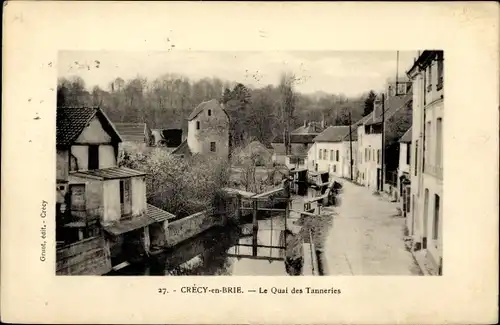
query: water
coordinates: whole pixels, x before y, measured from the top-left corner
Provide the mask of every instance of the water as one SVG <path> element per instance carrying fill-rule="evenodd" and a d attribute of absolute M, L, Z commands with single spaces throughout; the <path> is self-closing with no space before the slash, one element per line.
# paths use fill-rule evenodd
<path fill-rule="evenodd" d="M 301 270 L 297 263 L 290 267 L 290 257 L 296 253 L 300 241 L 288 232 L 285 237 L 285 216 L 278 215 L 257 221 L 259 225 L 258 231 L 253 231 L 253 225 L 249 223 L 238 226 L 230 226 L 213 228 L 193 238 L 183 242 L 156 256 L 146 265 L 133 265 L 109 275 L 231 275 L 235 276 L 242 275 L 255 275 L 274 276 L 299 275 Z"/>

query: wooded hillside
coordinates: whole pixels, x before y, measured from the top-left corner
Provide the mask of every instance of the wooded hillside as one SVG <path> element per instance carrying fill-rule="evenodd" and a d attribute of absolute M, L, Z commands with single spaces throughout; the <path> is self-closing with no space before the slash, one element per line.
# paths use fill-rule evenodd
<path fill-rule="evenodd" d="M 286 115 L 282 114 L 283 96 L 279 86 L 269 85 L 265 87 L 254 89 L 240 83 L 225 81 L 215 78 L 206 78 L 199 80 L 191 80 L 183 76 L 171 74 L 166 74 L 154 80 L 147 80 L 141 76 L 128 80 L 120 78 L 110 81 L 107 89 L 86 85 L 82 78 L 76 77 L 70 79 L 62 78 L 58 80 L 57 105 L 73 106 L 88 105 L 100 106 L 113 122 L 145 122 L 152 128 L 181 128 L 187 133 L 187 118 L 193 109 L 202 101 L 216 99 L 224 103 L 231 118 L 231 139 L 236 146 L 246 138 L 253 137 L 267 144 L 278 134 L 282 134 Z M 327 94 L 319 91 L 313 94 L 302 94 L 293 91 L 293 109 L 291 113 L 290 126 L 291 130 L 301 125 L 306 121 L 321 121 L 324 117 L 326 125 L 345 125 L 349 124 L 348 111 L 350 108 L 353 123 L 370 112 L 373 106 L 373 92 L 354 98 L 348 98 L 342 94 Z"/>

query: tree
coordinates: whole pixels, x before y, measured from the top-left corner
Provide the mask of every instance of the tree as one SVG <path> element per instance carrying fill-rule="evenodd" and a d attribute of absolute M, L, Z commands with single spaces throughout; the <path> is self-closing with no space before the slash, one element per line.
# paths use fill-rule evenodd
<path fill-rule="evenodd" d="M 365 100 L 364 107 L 363 116 L 365 116 L 369 114 L 373 111 L 374 107 L 374 104 L 377 94 L 372 90 L 371 89 Z"/>
<path fill-rule="evenodd" d="M 295 104 L 296 100 L 293 87 L 295 81 L 295 77 L 293 74 L 285 73 L 281 76 L 279 87 L 281 95 L 281 119 L 284 125 L 284 137 L 285 149 L 286 155 L 289 155 L 291 151 L 290 134 L 290 127 L 292 120 L 295 108 Z"/>

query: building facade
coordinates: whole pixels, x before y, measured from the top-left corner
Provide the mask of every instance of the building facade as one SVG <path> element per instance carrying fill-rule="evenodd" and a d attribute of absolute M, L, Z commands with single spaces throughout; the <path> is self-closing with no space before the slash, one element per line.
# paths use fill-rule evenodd
<path fill-rule="evenodd" d="M 332 176 L 339 177 L 343 177 L 343 160 L 345 152 L 344 141 L 349 132 L 349 126 L 330 126 L 317 136 L 314 139 L 314 144 L 309 150 L 308 155 L 308 159 L 311 163 L 308 167 L 309 170 L 322 173 L 327 172 Z"/>
<path fill-rule="evenodd" d="M 411 160 L 411 216 L 408 222 L 408 232 L 412 236 L 414 249 L 420 251 L 425 257 L 427 269 L 433 274 L 442 274 L 442 261 L 443 239 L 442 232 L 443 216 L 443 135 L 444 101 L 443 85 L 444 77 L 444 60 L 442 51 L 423 51 L 407 74 L 412 78 L 414 87 L 413 102 L 412 152 L 413 156 Z"/>
<path fill-rule="evenodd" d="M 411 128 L 400 138 L 399 143 L 400 148 L 399 153 L 399 160 L 397 177 L 398 183 L 398 190 L 400 194 L 400 207 L 403 215 L 406 219 L 410 213 L 411 193 L 411 173 L 410 169 L 411 159 L 411 148 L 412 132 L 412 128 Z"/>
<path fill-rule="evenodd" d="M 172 154 L 183 155 L 199 154 L 206 155 L 214 155 L 222 157 L 229 157 L 229 116 L 222 106 L 217 100 L 213 100 L 202 102 L 195 108 L 188 118 L 188 130 L 187 139 L 182 142 L 180 146 L 172 151 Z"/>
<path fill-rule="evenodd" d="M 112 266 L 125 260 L 130 260 L 148 253 L 150 246 L 149 226 L 162 220 L 154 220 L 147 214 L 145 174 L 140 171 L 118 166 L 118 150 L 122 139 L 114 126 L 99 108 L 57 108 L 56 189 L 56 237 L 58 253 L 57 268 L 58 274 L 102 274 L 108 272 Z M 100 250 L 97 258 L 88 252 L 95 252 L 96 248 Z M 72 254 L 79 251 L 81 256 Z"/>

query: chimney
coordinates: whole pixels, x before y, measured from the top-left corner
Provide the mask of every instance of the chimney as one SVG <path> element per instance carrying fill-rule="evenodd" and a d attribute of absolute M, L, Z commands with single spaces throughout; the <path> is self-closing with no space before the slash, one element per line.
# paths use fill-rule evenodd
<path fill-rule="evenodd" d="M 308 126 L 307 125 L 307 120 L 304 120 L 304 127 Z"/>
<path fill-rule="evenodd" d="M 324 117 L 321 122 L 321 128 L 324 129 L 325 127 L 325 122 Z"/>

